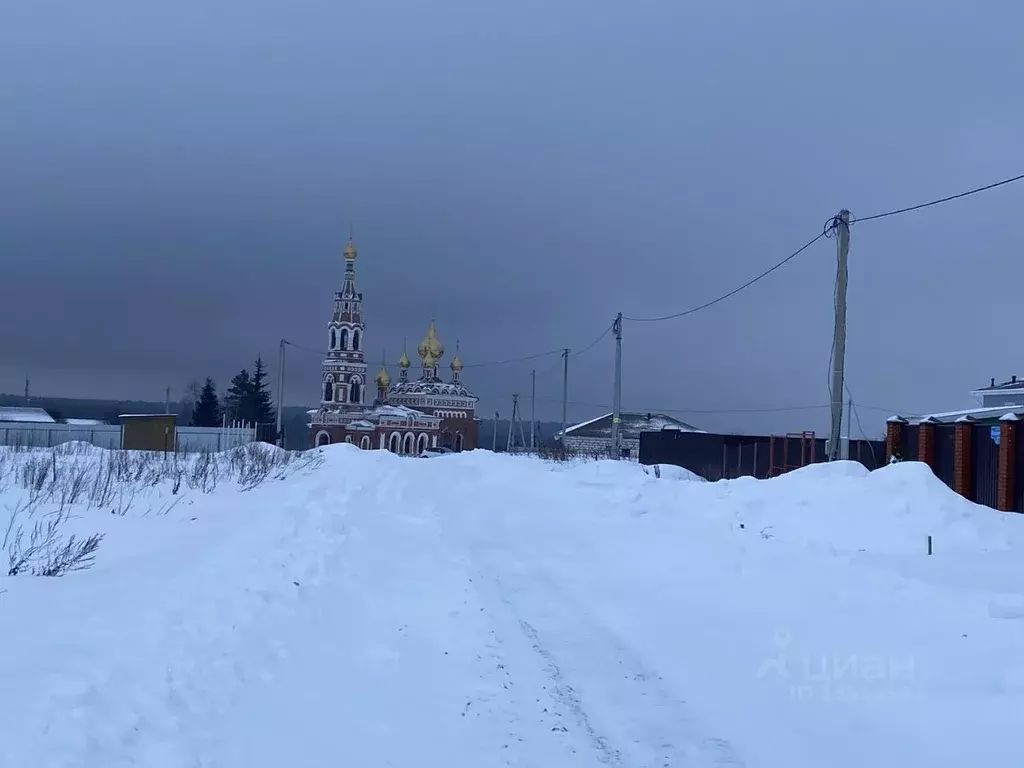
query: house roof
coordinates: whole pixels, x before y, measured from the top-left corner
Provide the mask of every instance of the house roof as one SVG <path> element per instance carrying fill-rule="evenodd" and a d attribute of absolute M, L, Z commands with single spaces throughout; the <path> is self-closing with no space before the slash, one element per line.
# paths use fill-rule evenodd
<path fill-rule="evenodd" d="M 62 423 L 73 426 L 93 426 L 106 425 L 105 421 L 97 419 L 73 418 L 65 418 Z"/>
<path fill-rule="evenodd" d="M 972 392 L 972 394 L 994 393 L 995 392 L 1024 390 L 1024 379 L 1020 379 L 1015 374 L 1010 380 L 997 384 L 994 378 L 990 380 L 990 386 L 977 389 Z"/>
<path fill-rule="evenodd" d="M 42 408 L 23 406 L 0 406 L 0 422 L 43 423 L 56 423 L 54 419 Z"/>
<path fill-rule="evenodd" d="M 640 433 L 667 430 L 694 432 L 704 431 L 687 423 L 661 413 L 632 413 L 622 412 L 620 416 L 620 432 L 624 438 L 639 438 Z M 610 438 L 613 414 L 610 413 L 566 428 L 567 437 Z M 555 436 L 561 438 L 561 430 Z"/>
<path fill-rule="evenodd" d="M 1024 406 L 1015 404 L 992 407 L 977 407 L 946 412 L 929 414 L 908 418 L 908 423 L 917 424 L 927 419 L 939 423 L 953 423 L 960 419 L 966 417 L 970 420 L 982 421 L 992 419 L 998 419 L 1007 414 L 1024 412 Z"/>

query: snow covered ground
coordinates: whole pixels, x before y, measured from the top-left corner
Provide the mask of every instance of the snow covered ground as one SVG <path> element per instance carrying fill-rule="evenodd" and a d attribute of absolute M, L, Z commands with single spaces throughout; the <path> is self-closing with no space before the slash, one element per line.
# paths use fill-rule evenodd
<path fill-rule="evenodd" d="M 1018 766 L 1022 759 L 1015 728 L 1024 699 L 1024 521 L 957 498 L 919 464 L 896 465 L 870 474 L 854 463 L 811 467 L 774 480 L 705 483 L 667 466 L 659 478 L 630 463 L 555 464 L 482 452 L 415 460 L 341 445 L 322 450 L 319 460 L 279 463 L 258 484 L 236 458 L 218 457 L 219 481 L 207 494 L 195 470 L 141 470 L 129 500 L 84 493 L 71 505 L 64 533 L 104 534 L 93 568 L 59 577 L 0 577 L 0 766 L 404 767 L 747 766 L 794 768 Z M 34 494 L 21 485 L 31 453 L 0 455 L 0 526 Z M 65 477 L 67 467 L 112 464 L 103 451 L 82 449 L 65 457 L 38 453 Z M 41 520 L 61 506 L 57 497 L 35 503 Z"/>

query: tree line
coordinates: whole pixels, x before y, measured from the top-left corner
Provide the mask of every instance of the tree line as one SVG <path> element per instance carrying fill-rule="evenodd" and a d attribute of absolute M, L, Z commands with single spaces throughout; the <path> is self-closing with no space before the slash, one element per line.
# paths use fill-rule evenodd
<path fill-rule="evenodd" d="M 246 422 L 254 424 L 267 424 L 275 421 L 275 410 L 267 380 L 267 371 L 261 357 L 257 357 L 251 372 L 244 368 L 232 378 L 230 387 L 220 396 L 213 378 L 207 377 L 203 385 L 193 384 L 194 391 L 193 396 L 194 402 L 191 414 L 191 425 L 199 427 L 220 427 L 225 422 Z"/>

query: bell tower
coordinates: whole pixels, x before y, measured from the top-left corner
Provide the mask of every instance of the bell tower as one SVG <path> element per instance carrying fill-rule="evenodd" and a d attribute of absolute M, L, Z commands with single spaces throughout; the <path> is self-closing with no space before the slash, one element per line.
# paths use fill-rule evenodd
<path fill-rule="evenodd" d="M 364 326 L 362 312 L 362 294 L 356 291 L 355 276 L 356 248 L 351 235 L 343 251 L 345 267 L 344 280 L 341 290 L 334 293 L 334 308 L 328 327 L 328 351 L 322 365 L 322 378 L 321 407 L 330 410 L 351 410 L 363 407 L 366 402 L 367 367 L 364 355 Z"/>

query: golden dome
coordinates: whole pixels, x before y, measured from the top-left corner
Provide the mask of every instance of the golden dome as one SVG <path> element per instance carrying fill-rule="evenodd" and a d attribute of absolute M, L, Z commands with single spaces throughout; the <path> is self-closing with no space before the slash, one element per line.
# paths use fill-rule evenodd
<path fill-rule="evenodd" d="M 424 366 L 428 368 L 432 368 L 436 363 L 435 359 L 431 353 L 428 348 L 423 359 Z"/>
<path fill-rule="evenodd" d="M 351 235 L 344 249 L 344 258 L 350 261 L 355 260 L 357 256 L 357 251 L 353 240 Z"/>
<path fill-rule="evenodd" d="M 378 386 L 384 388 L 388 387 L 391 381 L 390 376 L 385 366 L 382 366 L 376 375 L 375 380 Z"/>
<path fill-rule="evenodd" d="M 463 368 L 463 364 L 459 355 L 459 342 L 457 342 L 456 351 L 455 355 L 450 363 L 450 367 L 453 372 L 460 372 Z"/>
<path fill-rule="evenodd" d="M 411 363 L 405 351 L 404 350 L 398 362 L 399 367 L 406 369 L 410 367 Z"/>
<path fill-rule="evenodd" d="M 443 357 L 444 351 L 444 346 L 437 337 L 434 320 L 432 319 L 426 336 L 419 344 L 417 350 L 420 357 L 424 358 L 429 354 L 434 359 L 435 363 Z"/>

